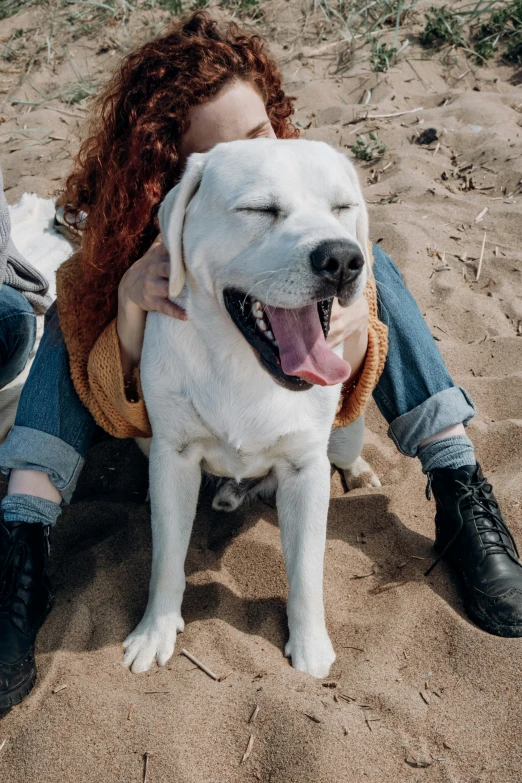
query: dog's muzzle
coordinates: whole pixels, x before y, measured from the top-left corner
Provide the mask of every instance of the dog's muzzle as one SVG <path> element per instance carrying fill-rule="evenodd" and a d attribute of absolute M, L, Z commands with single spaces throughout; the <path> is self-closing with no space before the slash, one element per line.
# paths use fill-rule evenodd
<path fill-rule="evenodd" d="M 324 292 L 325 296 L 337 296 L 342 304 L 350 298 L 351 288 L 359 276 L 365 264 L 364 258 L 358 246 L 348 240 L 329 240 L 321 243 L 311 252 L 310 259 L 312 271 L 319 276 L 325 287 Z"/>
<path fill-rule="evenodd" d="M 232 319 L 257 354 L 262 365 L 273 377 L 276 382 L 294 391 L 308 389 L 313 385 L 329 386 L 344 382 L 350 377 L 351 371 L 350 365 L 342 359 L 327 345 L 326 339 L 329 329 L 332 301 L 336 295 L 343 306 L 348 305 L 359 292 L 358 279 L 364 267 L 364 258 L 357 244 L 346 240 L 330 240 L 321 242 L 310 252 L 310 263 L 316 279 L 316 301 L 299 307 L 284 308 L 255 299 L 235 289 L 225 289 L 224 294 L 224 303 Z"/>

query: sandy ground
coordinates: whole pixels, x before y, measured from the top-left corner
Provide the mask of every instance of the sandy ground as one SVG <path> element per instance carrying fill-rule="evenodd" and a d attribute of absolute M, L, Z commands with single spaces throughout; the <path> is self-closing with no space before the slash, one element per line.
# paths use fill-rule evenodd
<path fill-rule="evenodd" d="M 287 589 L 275 512 L 262 503 L 231 517 L 209 513 L 209 500 L 203 494 L 187 562 L 188 583 L 184 605 L 186 631 L 178 641 L 225 679 L 216 683 L 178 654 L 164 667 L 136 677 L 121 667 L 122 640 L 140 618 L 146 601 L 151 553 L 145 462 L 133 442 L 106 440 L 93 447 L 72 507 L 66 509 L 53 538 L 53 578 L 58 587 L 55 607 L 40 634 L 37 651 L 39 681 L 29 699 L 0 722 L 0 778 L 11 783 L 140 783 L 146 773 L 148 783 L 232 783 L 254 780 L 275 783 L 508 783 L 522 780 L 521 725 L 522 641 L 490 637 L 466 620 L 448 569 L 442 564 L 427 579 L 422 575 L 432 557 L 434 506 L 426 501 L 420 465 L 398 453 L 386 434 L 386 424 L 371 404 L 365 454 L 379 474 L 383 488 L 345 493 L 337 474 L 333 475 L 325 574 L 325 599 L 329 630 L 338 656 L 327 683 L 293 671 L 282 654 L 286 636 L 285 599 Z M 372 237 L 396 260 L 420 306 L 455 379 L 472 394 L 479 411 L 469 430 L 518 543 L 522 545 L 521 479 L 522 449 L 522 194 L 522 96 L 515 72 L 499 64 L 481 70 L 459 57 L 450 62 L 424 56 L 416 45 L 388 73 L 373 73 L 364 61 L 337 78 L 334 73 L 339 49 L 335 32 L 304 18 L 294 1 L 269 4 L 261 30 L 272 40 L 290 92 L 297 96 L 297 117 L 307 136 L 350 148 L 358 134 L 374 129 L 390 149 L 380 161 L 358 166 L 370 208 Z M 55 100 L 41 104 L 37 89 L 48 95 L 75 78 L 70 59 L 40 58 L 22 84 L 16 63 L 1 61 L 0 142 L 8 200 L 14 203 L 25 190 L 52 196 L 70 164 L 89 103 L 71 105 Z M 101 80 L 119 56 L 120 27 L 68 41 L 68 51 L 82 72 Z M 0 23 L 2 41 L 20 27 L 36 32 L 45 20 L 31 11 Z M 139 39 L 157 29 L 162 14 L 142 12 L 128 22 L 130 34 Z M 437 128 L 440 142 L 421 147 L 411 141 L 428 126 Z M 251 735 L 255 738 L 249 759 L 240 763 Z M 476 272 L 485 235 L 483 261 L 479 281 Z"/>

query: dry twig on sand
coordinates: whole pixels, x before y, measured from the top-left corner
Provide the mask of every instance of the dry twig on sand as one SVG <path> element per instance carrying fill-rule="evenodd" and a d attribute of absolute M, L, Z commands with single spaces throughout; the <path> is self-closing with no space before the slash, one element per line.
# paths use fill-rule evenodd
<path fill-rule="evenodd" d="M 396 117 L 418 112 L 423 111 L 423 107 L 417 107 L 417 108 L 391 113 L 386 114 L 374 115 L 367 115 L 366 119 L 384 119 Z"/>
<path fill-rule="evenodd" d="M 347 702 L 349 703 L 351 702 L 355 702 L 356 698 L 344 693 L 339 693 L 338 695 L 337 693 L 337 698 Z"/>
<path fill-rule="evenodd" d="M 255 735 L 251 734 L 245 751 L 241 760 L 241 764 L 243 764 L 249 757 L 252 751 L 253 746 L 254 742 L 254 736 Z"/>
<path fill-rule="evenodd" d="M 147 776 L 149 753 L 147 752 L 146 751 L 143 755 L 144 766 L 143 767 L 143 783 L 147 783 Z"/>
<path fill-rule="evenodd" d="M 418 108 L 385 114 L 375 115 L 364 113 L 360 114 L 356 117 L 343 123 L 343 126 L 351 125 L 368 120 L 385 119 L 397 117 L 421 111 L 423 110 L 423 107 L 416 107 Z"/>
<path fill-rule="evenodd" d="M 477 281 L 479 280 L 482 268 L 484 254 L 486 238 L 486 232 L 484 232 L 480 255 L 475 280 Z"/>
<path fill-rule="evenodd" d="M 153 691 L 146 691 L 145 690 L 144 695 L 159 694 L 168 694 L 172 693 L 172 691 L 162 690 L 155 690 Z"/>
<path fill-rule="evenodd" d="M 407 584 L 410 580 L 405 580 L 401 581 L 393 581 L 377 587 L 369 591 L 372 595 L 376 595 L 387 591 Z"/>
<path fill-rule="evenodd" d="M 183 648 L 180 653 L 190 660 L 199 668 L 210 677 L 217 682 L 219 680 L 218 676 L 215 674 L 207 667 L 194 656 L 185 649 Z"/>

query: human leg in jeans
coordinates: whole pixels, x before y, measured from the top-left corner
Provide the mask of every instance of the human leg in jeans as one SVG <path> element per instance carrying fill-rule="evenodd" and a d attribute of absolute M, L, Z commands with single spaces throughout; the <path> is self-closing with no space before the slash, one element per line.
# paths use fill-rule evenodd
<path fill-rule="evenodd" d="M 95 422 L 76 394 L 70 377 L 67 351 L 60 332 L 54 305 L 46 318 L 46 328 L 19 402 L 15 423 L 7 439 L 0 447 L 0 467 L 11 471 L 8 494 L 2 502 L 4 525 L 0 525 L 0 712 L 19 702 L 30 692 L 36 678 L 34 655 L 35 636 L 51 605 L 51 590 L 45 575 L 48 552 L 48 532 L 60 513 L 62 502 L 68 502 L 71 498 L 95 428 Z"/>
<path fill-rule="evenodd" d="M 0 389 L 4 387 L 18 376 L 24 368 L 34 345 L 36 334 L 36 316 L 32 307 L 24 296 L 18 291 L 5 284 L 0 287 Z"/>
<path fill-rule="evenodd" d="M 374 392 L 374 400 L 389 424 L 389 434 L 402 454 L 418 457 L 428 478 L 428 498 L 432 490 L 436 503 L 436 546 L 440 558 L 446 555 L 461 583 L 466 611 L 479 626 L 488 632 L 503 636 L 522 636 L 522 569 L 515 543 L 505 523 L 492 490 L 475 459 L 473 444 L 463 429 L 474 415 L 474 406 L 468 394 L 454 384 L 421 313 L 393 262 L 378 246 L 374 246 L 374 271 L 377 284 L 380 316 L 389 328 L 389 351 L 384 371 Z"/>

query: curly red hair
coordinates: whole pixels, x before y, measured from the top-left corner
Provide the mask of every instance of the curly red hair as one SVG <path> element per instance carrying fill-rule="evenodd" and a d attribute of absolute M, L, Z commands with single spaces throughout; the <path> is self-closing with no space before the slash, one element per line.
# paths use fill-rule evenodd
<path fill-rule="evenodd" d="M 158 232 L 157 215 L 158 206 L 179 177 L 179 140 L 189 125 L 187 117 L 190 108 L 215 97 L 226 84 L 235 79 L 247 80 L 258 90 L 265 102 L 267 114 L 278 138 L 295 138 L 299 133 L 288 118 L 293 112 L 293 100 L 283 93 L 279 68 L 268 52 L 262 38 L 242 32 L 234 23 L 222 30 L 206 12 L 196 12 L 187 19 L 171 26 L 165 34 L 144 44 L 126 57 L 95 103 L 90 134 L 81 147 L 61 198 L 67 222 L 73 222 L 83 209 L 88 215 L 82 239 L 81 274 L 75 293 L 80 327 L 92 333 L 93 322 L 99 334 L 116 315 L 118 285 L 125 271 L 149 248 Z"/>

